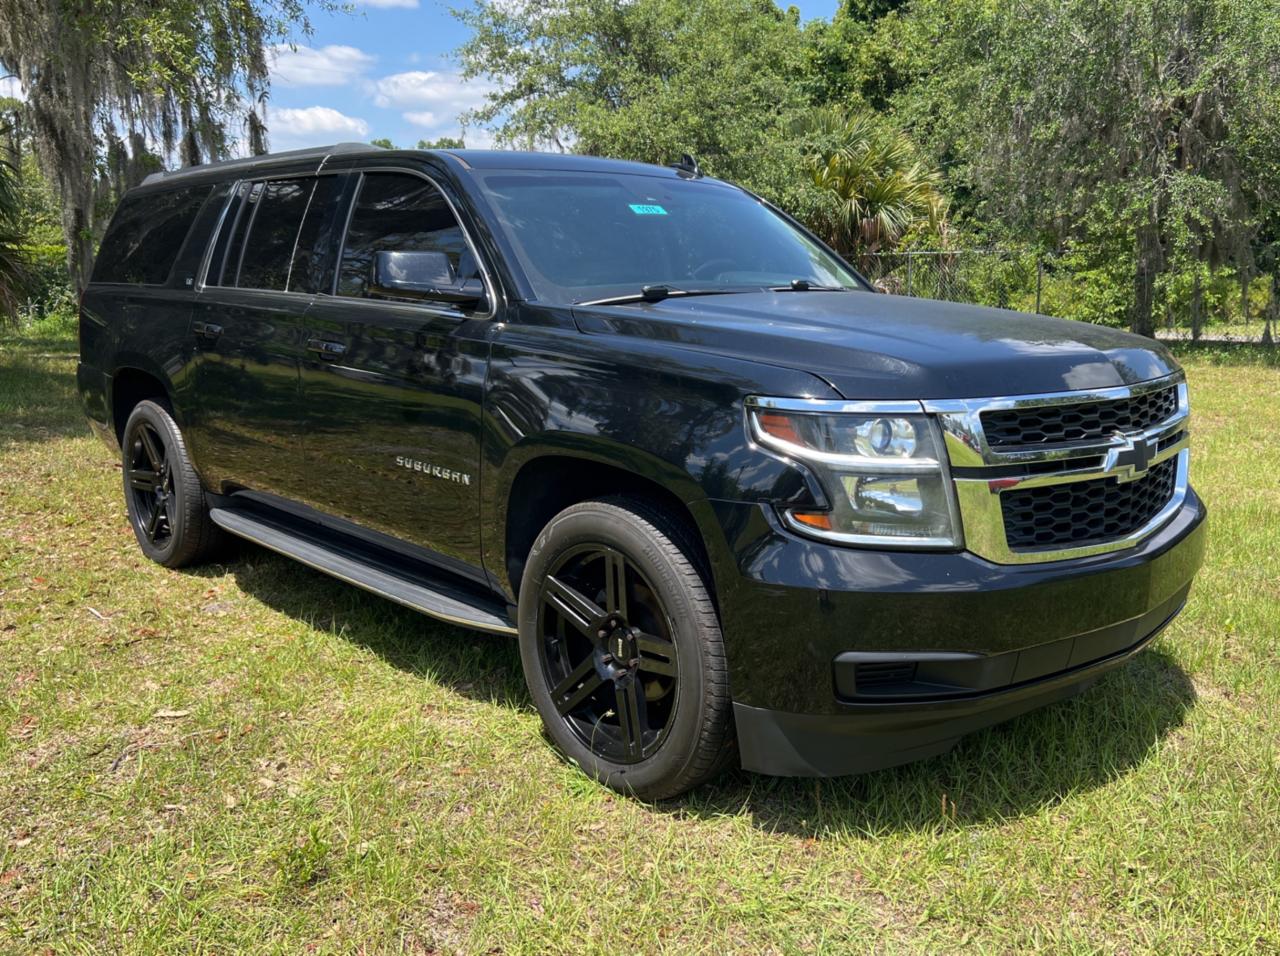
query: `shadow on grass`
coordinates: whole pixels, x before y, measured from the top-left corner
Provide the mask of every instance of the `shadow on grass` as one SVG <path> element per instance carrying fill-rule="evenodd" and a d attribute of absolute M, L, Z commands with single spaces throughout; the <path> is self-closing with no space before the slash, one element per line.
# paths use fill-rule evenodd
<path fill-rule="evenodd" d="M 56 361 L 42 361 L 26 354 L 15 361 L 7 361 L 0 352 L 0 441 L 36 442 L 88 434 L 88 427 L 78 405 L 74 367 L 74 356 L 67 362 L 60 355 Z"/>
<path fill-rule="evenodd" d="M 735 770 L 682 798 L 653 806 L 653 811 L 698 819 L 745 814 L 762 830 L 818 839 L 835 835 L 867 835 L 971 825 L 1034 813 L 1073 794 L 1102 787 L 1143 762 L 1184 719 L 1196 696 L 1189 678 L 1167 653 L 1158 647 L 1146 650 L 1081 695 L 963 738 L 951 753 L 912 764 L 860 776 L 821 780 L 772 778 Z M 229 565 L 191 572 L 218 575 L 228 566 L 241 589 L 277 611 L 329 631 L 372 652 L 396 668 L 433 681 L 474 699 L 523 710 L 531 709 L 514 640 L 443 624 L 247 543 Z"/>
<path fill-rule="evenodd" d="M 1182 668 L 1161 648 L 1145 650 L 1080 695 L 962 738 L 954 750 L 938 757 L 861 776 L 819 780 L 766 778 L 738 771 L 670 806 L 671 813 L 700 817 L 746 812 L 761 829 L 815 838 L 831 835 L 875 836 L 887 833 L 972 825 L 1035 813 L 1068 797 L 1104 786 L 1144 762 L 1183 721 L 1195 698 L 1194 686 Z"/>
<path fill-rule="evenodd" d="M 521 709 L 533 708 L 524 682 L 515 639 L 450 625 L 367 592 L 248 542 L 233 541 L 226 563 L 193 568 L 187 572 L 197 576 L 218 576 L 230 570 L 241 590 L 275 610 L 369 650 L 397 669 L 432 681 L 475 699 Z"/>

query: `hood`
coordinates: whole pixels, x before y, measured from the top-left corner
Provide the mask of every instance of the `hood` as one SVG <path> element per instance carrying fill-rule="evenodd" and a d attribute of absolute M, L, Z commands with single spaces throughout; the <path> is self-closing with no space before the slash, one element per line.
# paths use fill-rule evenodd
<path fill-rule="evenodd" d="M 1157 378 L 1179 368 L 1169 352 L 1157 342 L 1106 327 L 1010 311 L 917 298 L 858 292 L 764 292 L 700 297 L 673 297 L 659 302 L 575 308 L 575 319 L 583 332 L 663 340 L 682 347 L 811 372 L 823 378 L 847 399 L 939 399 L 1016 395 L 1119 386 Z"/>

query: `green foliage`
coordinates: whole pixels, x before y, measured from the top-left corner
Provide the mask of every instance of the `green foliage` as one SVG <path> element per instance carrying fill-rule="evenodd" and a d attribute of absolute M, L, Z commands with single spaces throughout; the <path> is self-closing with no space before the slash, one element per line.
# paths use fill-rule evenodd
<path fill-rule="evenodd" d="M 379 147 L 390 150 L 397 148 L 390 138 L 383 137 L 370 140 L 370 145 Z"/>
<path fill-rule="evenodd" d="M 158 142 L 166 155 L 177 154 L 185 165 L 225 155 L 229 136 L 242 122 L 252 152 L 265 150 L 265 127 L 259 114 L 268 83 L 267 44 L 309 29 L 303 0 L 118 0 L 109 4 L 87 0 L 0 0 L 0 71 L 17 77 L 29 96 L 24 110 L 42 168 L 57 190 L 72 282 L 80 287 L 89 273 L 94 240 L 103 227 L 103 211 L 122 189 L 139 181 L 156 164 L 147 142 Z"/>
<path fill-rule="evenodd" d="M 900 131 L 870 113 L 850 115 L 830 107 L 807 114 L 799 128 L 811 143 L 807 163 L 812 185 L 820 191 L 826 203 L 809 222 L 830 245 L 848 256 L 866 256 L 895 247 L 911 230 L 936 235 L 945 218 L 946 201 L 941 192 L 941 176 L 923 164 L 913 143 Z"/>
<path fill-rule="evenodd" d="M 803 215 L 818 202 L 797 174 L 803 163 L 789 130 L 806 107 L 804 42 L 796 18 L 767 0 L 642 0 L 621 4 L 608 0 L 566 0 L 552 4 L 483 0 L 475 7 L 454 12 L 474 33 L 459 52 L 466 76 L 493 80 L 499 89 L 467 119 L 497 124 L 500 143 L 539 146 L 667 164 L 690 152 L 709 174 L 734 179 Z"/>
<path fill-rule="evenodd" d="M 806 92 L 814 103 L 885 111 L 891 109 L 896 95 L 903 91 L 914 77 L 918 60 L 909 41 L 911 21 L 905 18 L 902 3 L 853 0 L 838 11 L 832 22 L 817 20 L 807 25 L 805 34 L 807 63 Z"/>
<path fill-rule="evenodd" d="M 22 214 L 16 172 L 10 163 L 0 160 L 0 322 L 11 321 L 16 317 L 19 306 L 32 283 L 31 272 L 31 258 L 25 247 L 23 234 L 20 230 L 20 221 Z"/>
<path fill-rule="evenodd" d="M 419 139 L 417 146 L 418 149 L 429 149 L 448 150 L 465 149 L 465 141 L 461 138 L 444 136 L 433 140 Z"/>
<path fill-rule="evenodd" d="M 1136 330 L 1150 332 L 1161 313 L 1186 307 L 1186 275 L 1200 292 L 1221 266 L 1253 269 L 1259 226 L 1280 195 L 1280 102 L 1274 77 L 1280 73 L 1280 10 L 1275 0 L 1139 0 L 1122 3 L 1087 0 L 1036 0 L 1016 6 L 987 0 L 917 0 L 911 5 L 905 49 L 914 61 L 913 82 L 895 97 L 895 105 L 948 169 L 956 199 L 974 219 L 999 223 L 1009 235 L 1048 247 L 1096 240 L 1103 220 L 1129 240 L 1117 263 L 1125 279 L 1128 319 Z"/>

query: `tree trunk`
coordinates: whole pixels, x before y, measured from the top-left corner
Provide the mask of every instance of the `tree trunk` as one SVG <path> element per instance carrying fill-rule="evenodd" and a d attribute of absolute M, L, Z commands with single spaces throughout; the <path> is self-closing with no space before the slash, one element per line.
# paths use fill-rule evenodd
<path fill-rule="evenodd" d="M 1272 273 L 1271 280 L 1270 300 L 1266 308 L 1263 334 L 1261 342 L 1265 346 L 1274 346 L 1272 326 L 1280 309 L 1280 273 Z"/>
<path fill-rule="evenodd" d="M 1194 281 L 1191 305 L 1191 329 L 1192 341 L 1199 341 L 1202 335 L 1203 317 L 1203 289 L 1201 276 L 1198 271 Z"/>
<path fill-rule="evenodd" d="M 1160 270 L 1160 253 L 1159 237 L 1156 224 L 1150 220 L 1139 224 L 1136 234 L 1136 246 L 1134 299 L 1131 307 L 1130 328 L 1134 333 L 1154 338 L 1154 316 L 1155 282 Z"/>
<path fill-rule="evenodd" d="M 1252 279 L 1251 270 L 1243 266 L 1239 271 L 1241 302 L 1241 310 L 1243 323 L 1247 329 L 1250 319 L 1250 308 L 1249 295 L 1251 280 Z"/>

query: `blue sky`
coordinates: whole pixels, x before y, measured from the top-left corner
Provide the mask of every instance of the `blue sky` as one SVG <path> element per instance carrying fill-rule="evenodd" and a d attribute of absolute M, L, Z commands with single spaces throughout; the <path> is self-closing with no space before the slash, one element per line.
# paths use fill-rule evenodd
<path fill-rule="evenodd" d="M 461 134 L 457 116 L 483 101 L 484 87 L 462 81 L 450 54 L 467 39 L 468 30 L 449 14 L 449 4 L 435 0 L 357 0 L 355 13 L 311 12 L 314 35 L 297 39 L 296 49 L 282 44 L 275 50 L 268 118 L 271 149 L 276 150 L 385 137 L 402 146 L 415 146 L 419 139 Z M 797 3 L 803 20 L 832 16 L 838 0 L 805 0 Z M 466 130 L 467 145 L 475 147 L 489 145 L 492 137 L 485 130 Z"/>

